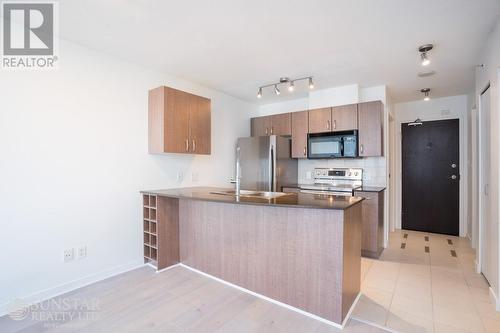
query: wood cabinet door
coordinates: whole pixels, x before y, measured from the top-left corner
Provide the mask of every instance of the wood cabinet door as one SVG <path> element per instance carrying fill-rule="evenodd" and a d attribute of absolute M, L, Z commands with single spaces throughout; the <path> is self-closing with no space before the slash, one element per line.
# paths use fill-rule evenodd
<path fill-rule="evenodd" d="M 266 116 L 264 117 L 260 117 L 252 118 L 251 121 L 251 136 L 266 136 L 270 135 L 271 127 L 271 118 L 270 116 Z"/>
<path fill-rule="evenodd" d="M 275 135 L 284 136 L 291 135 L 291 114 L 289 113 L 285 113 L 283 114 L 279 114 L 271 116 L 271 129 L 270 133 L 271 135 Z"/>
<path fill-rule="evenodd" d="M 309 110 L 309 126 L 308 124 L 309 133 L 317 133 L 328 132 L 332 131 L 331 121 L 332 117 L 332 113 L 331 108 L 322 108 L 318 109 Z"/>
<path fill-rule="evenodd" d="M 338 106 L 332 108 L 332 131 L 339 131 L 354 130 L 358 129 L 358 104 L 351 104 L 353 105 Z"/>
<path fill-rule="evenodd" d="M 189 141 L 188 145 L 190 153 L 201 154 L 211 154 L 211 100 L 206 98 L 194 95 L 190 95 L 189 125 Z"/>
<path fill-rule="evenodd" d="M 189 124 L 190 102 L 190 94 L 171 88 L 166 88 L 165 114 L 164 125 L 165 129 L 164 138 L 164 152 L 177 153 L 189 153 Z"/>
<path fill-rule="evenodd" d="M 383 104 L 379 101 L 372 102 L 362 103 L 358 104 L 359 148 L 359 156 L 363 157 L 378 156 L 383 156 Z"/>
<path fill-rule="evenodd" d="M 303 111 L 299 112 L 294 112 L 291 114 L 292 134 L 292 158 L 307 158 L 307 137 L 309 125 L 308 120 L 308 111 Z"/>

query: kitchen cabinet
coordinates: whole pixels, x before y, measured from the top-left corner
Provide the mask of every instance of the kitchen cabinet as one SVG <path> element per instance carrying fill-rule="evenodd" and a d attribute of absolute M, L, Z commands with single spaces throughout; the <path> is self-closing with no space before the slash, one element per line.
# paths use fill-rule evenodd
<path fill-rule="evenodd" d="M 291 127 L 292 149 L 292 158 L 307 158 L 307 137 L 308 133 L 309 123 L 308 111 L 301 111 L 299 112 L 293 112 L 291 115 Z"/>
<path fill-rule="evenodd" d="M 364 157 L 383 156 L 383 105 L 381 101 L 375 101 L 358 104 L 358 126 L 359 156 Z"/>
<path fill-rule="evenodd" d="M 149 91 L 148 100 L 148 117 L 149 153 L 155 154 L 161 153 L 211 154 L 211 100 L 207 98 L 202 97 L 168 87 L 162 86 Z"/>
<path fill-rule="evenodd" d="M 328 132 L 332 131 L 331 126 L 332 112 L 332 108 L 327 108 L 313 109 L 308 111 L 309 121 L 308 128 L 310 133 L 317 133 Z"/>
<path fill-rule="evenodd" d="M 352 105 L 338 106 L 332 108 L 332 131 L 339 131 L 358 130 L 358 104 L 350 104 Z"/>
<path fill-rule="evenodd" d="M 282 114 L 252 118 L 251 121 L 251 136 L 265 136 L 272 135 L 287 136 L 291 135 L 291 113 L 286 113 Z"/>
<path fill-rule="evenodd" d="M 378 258 L 383 250 L 384 234 L 384 197 L 385 191 L 381 190 L 379 191 L 355 191 L 355 196 L 364 197 L 365 199 L 362 203 L 362 256 L 373 258 Z"/>

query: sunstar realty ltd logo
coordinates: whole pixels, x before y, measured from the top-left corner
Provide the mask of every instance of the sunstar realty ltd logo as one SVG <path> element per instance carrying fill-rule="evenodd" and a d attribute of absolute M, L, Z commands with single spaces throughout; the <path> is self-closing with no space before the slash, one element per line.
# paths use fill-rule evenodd
<path fill-rule="evenodd" d="M 43 2 L 5 1 L 1 3 L 3 23 L 2 24 L 2 50 L 1 69 L 8 69 L 32 70 L 43 69 L 51 69 L 56 68 L 58 57 L 58 39 L 54 36 L 58 36 L 58 3 L 54 1 L 45 1 Z"/>

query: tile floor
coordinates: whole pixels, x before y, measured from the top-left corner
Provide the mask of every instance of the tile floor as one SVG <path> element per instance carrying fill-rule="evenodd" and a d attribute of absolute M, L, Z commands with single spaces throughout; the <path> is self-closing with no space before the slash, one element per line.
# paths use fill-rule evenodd
<path fill-rule="evenodd" d="M 477 274 L 474 267 L 475 251 L 470 247 L 468 239 L 456 237 L 403 230 L 390 233 L 390 247 L 385 250 L 379 260 L 362 259 L 362 291 L 363 295 L 353 313 L 353 318 L 365 322 L 388 328 L 393 331 L 409 333 L 416 332 L 456 333 L 469 332 L 500 333 L 500 312 L 496 312 L 488 291 L 489 285 L 482 275 Z"/>

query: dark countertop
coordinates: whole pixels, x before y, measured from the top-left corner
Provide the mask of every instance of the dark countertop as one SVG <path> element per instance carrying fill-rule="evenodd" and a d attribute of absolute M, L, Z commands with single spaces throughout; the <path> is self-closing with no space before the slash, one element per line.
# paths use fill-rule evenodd
<path fill-rule="evenodd" d="M 355 190 L 355 192 L 380 192 L 385 190 L 386 188 L 387 187 L 373 186 L 362 186 L 362 187 Z M 300 188 L 301 184 L 286 184 L 281 187 L 285 188 Z"/>
<path fill-rule="evenodd" d="M 289 207 L 296 208 L 329 209 L 340 210 L 344 210 L 363 201 L 363 197 L 352 197 L 325 195 L 319 195 L 303 193 L 287 193 L 287 195 L 271 199 L 256 197 L 240 196 L 239 201 L 236 196 L 217 194 L 210 193 L 216 191 L 232 190 L 233 189 L 209 187 L 190 187 L 186 188 L 140 191 L 144 193 L 167 197 L 217 202 L 226 203 L 256 205 Z"/>
<path fill-rule="evenodd" d="M 355 190 L 355 192 L 380 192 L 385 190 L 386 188 L 387 187 L 369 186 L 362 186 L 362 187 Z"/>

